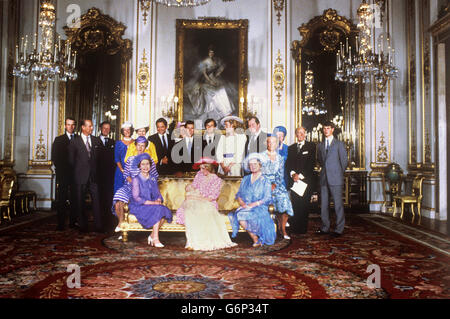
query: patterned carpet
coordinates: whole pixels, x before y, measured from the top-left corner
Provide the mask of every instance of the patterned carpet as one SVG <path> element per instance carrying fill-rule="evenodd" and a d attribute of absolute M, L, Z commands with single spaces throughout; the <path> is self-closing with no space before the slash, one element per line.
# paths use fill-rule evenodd
<path fill-rule="evenodd" d="M 312 233 L 321 220 L 314 216 L 310 221 L 310 232 L 305 235 L 292 236 L 292 240 L 279 240 L 271 247 L 253 248 L 247 234 L 241 233 L 234 241 L 238 243 L 237 247 L 211 252 L 197 252 L 184 250 L 185 239 L 183 233 L 163 233 L 159 236 L 166 247 L 161 249 L 150 247 L 146 244 L 147 233 L 131 233 L 127 244 L 117 241 L 117 235 L 82 234 L 74 230 L 55 232 L 56 220 L 54 216 L 13 228 L 0 230 L 0 298 L 80 298 L 107 299 L 148 298 L 173 299 L 327 299 L 450 298 L 450 243 L 448 238 L 425 232 L 417 232 L 393 220 L 376 215 L 349 215 L 344 236 L 333 240 Z M 367 284 L 367 266 L 377 264 L 381 271 L 381 288 L 370 288 Z M 67 283 L 72 273 L 66 270 L 69 265 L 80 266 L 81 288 L 69 288 Z"/>

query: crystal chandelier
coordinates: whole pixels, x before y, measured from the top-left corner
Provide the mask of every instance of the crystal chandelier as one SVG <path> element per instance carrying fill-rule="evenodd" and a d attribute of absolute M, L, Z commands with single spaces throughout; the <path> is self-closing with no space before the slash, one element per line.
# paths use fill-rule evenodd
<path fill-rule="evenodd" d="M 310 67 L 310 62 L 307 62 L 307 69 L 305 72 L 305 95 L 303 104 L 302 113 L 309 116 L 316 115 L 323 115 L 327 113 L 325 106 L 325 99 L 322 91 L 315 92 L 313 88 L 314 80 L 314 74 Z"/>
<path fill-rule="evenodd" d="M 169 7 L 191 7 L 203 5 L 209 2 L 211 0 L 154 0 L 156 3 L 165 5 Z"/>
<path fill-rule="evenodd" d="M 371 28 L 374 15 L 373 5 L 370 5 L 364 0 L 363 1 L 357 11 L 359 21 L 358 26 L 359 34 L 356 38 L 356 46 L 354 52 L 348 42 L 347 37 L 345 46 L 341 43 L 340 48 L 337 52 L 336 57 L 337 70 L 334 78 L 338 81 L 354 84 L 375 82 L 377 89 L 379 101 L 384 103 L 384 94 L 387 82 L 398 77 L 398 68 L 395 67 L 393 58 L 395 50 L 392 47 L 390 37 L 388 32 L 380 34 L 377 39 L 377 48 L 376 53 L 371 46 L 372 36 L 372 32 Z M 387 19 L 388 24 L 390 19 Z M 388 31 L 390 26 L 387 26 Z"/>
<path fill-rule="evenodd" d="M 72 55 L 70 43 L 66 42 L 63 49 L 61 45 L 61 40 L 58 35 L 58 41 L 55 41 L 55 21 L 56 17 L 55 8 L 51 0 L 41 0 L 40 6 L 39 25 L 41 32 L 41 40 L 38 47 L 38 36 L 36 33 L 33 38 L 33 47 L 28 52 L 28 35 L 21 39 L 21 44 L 16 46 L 15 58 L 16 62 L 13 69 L 13 75 L 20 78 L 26 78 L 31 75 L 37 81 L 41 84 L 52 81 L 57 77 L 62 81 L 73 80 L 77 80 L 76 63 L 76 52 Z"/>

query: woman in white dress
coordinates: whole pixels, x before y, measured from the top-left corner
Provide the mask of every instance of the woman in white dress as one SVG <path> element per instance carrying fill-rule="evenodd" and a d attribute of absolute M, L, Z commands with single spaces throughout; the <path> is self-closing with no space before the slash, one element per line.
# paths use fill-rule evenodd
<path fill-rule="evenodd" d="M 221 119 L 226 116 L 231 114 L 235 111 L 236 107 L 233 102 L 233 98 L 238 96 L 236 88 L 221 76 L 226 66 L 222 59 L 215 56 L 215 49 L 211 45 L 208 50 L 208 56 L 198 64 L 194 70 L 192 79 L 185 84 L 185 90 L 188 100 L 192 106 L 192 114 L 196 119 L 204 114 L 208 118 L 212 118 Z"/>
<path fill-rule="evenodd" d="M 219 173 L 225 176 L 242 176 L 243 174 L 242 163 L 245 156 L 245 150 L 246 138 L 245 134 L 238 134 L 237 129 L 238 123 L 244 123 L 240 118 L 233 116 L 228 116 L 222 119 L 221 124 L 225 127 L 226 135 L 220 137 L 216 151 L 216 157 L 219 164 Z"/>
<path fill-rule="evenodd" d="M 215 169 L 218 165 L 214 160 L 207 158 L 202 158 L 200 161 L 194 164 L 194 168 L 200 170 L 195 177 L 193 183 L 186 187 L 186 198 L 176 213 L 176 220 L 178 224 L 184 224 L 186 231 L 186 249 L 191 250 L 203 250 L 207 251 L 232 247 L 238 245 L 231 241 L 226 228 L 225 220 L 218 211 L 217 199 L 219 196 L 223 181 L 215 173 Z"/>

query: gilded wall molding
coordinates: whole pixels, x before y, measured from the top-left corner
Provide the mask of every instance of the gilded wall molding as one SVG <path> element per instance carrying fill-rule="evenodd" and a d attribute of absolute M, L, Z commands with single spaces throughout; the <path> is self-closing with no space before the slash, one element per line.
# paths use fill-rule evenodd
<path fill-rule="evenodd" d="M 388 162 L 388 158 L 387 147 L 385 141 L 384 133 L 382 131 L 381 133 L 379 146 L 377 150 L 377 162 L 382 162 L 380 163 L 387 162 Z"/>
<path fill-rule="evenodd" d="M 139 89 L 141 91 L 142 105 L 144 105 L 146 94 L 146 92 L 148 89 L 150 81 L 150 77 L 149 66 L 147 62 L 145 47 L 142 54 L 142 58 L 140 63 L 138 75 Z"/>
<path fill-rule="evenodd" d="M 273 81 L 273 85 L 276 92 L 276 96 L 278 105 L 280 105 L 281 101 L 282 93 L 284 89 L 285 76 L 284 71 L 284 64 L 283 66 L 280 50 L 278 50 L 276 61 L 275 66 L 274 64 Z"/>
<path fill-rule="evenodd" d="M 35 159 L 39 161 L 48 159 L 47 158 L 47 156 L 46 145 L 42 142 L 44 142 L 42 130 L 41 128 L 38 141 L 39 143 L 36 144 Z"/>
<path fill-rule="evenodd" d="M 143 22 L 145 26 L 147 23 L 147 18 L 151 9 L 151 0 L 139 0 L 140 8 L 142 12 Z"/>
<path fill-rule="evenodd" d="M 282 13 L 284 9 L 285 1 L 283 0 L 273 0 L 273 2 L 274 10 L 278 13 L 276 14 L 277 18 L 277 24 L 280 25 L 281 23 L 281 21 Z"/>

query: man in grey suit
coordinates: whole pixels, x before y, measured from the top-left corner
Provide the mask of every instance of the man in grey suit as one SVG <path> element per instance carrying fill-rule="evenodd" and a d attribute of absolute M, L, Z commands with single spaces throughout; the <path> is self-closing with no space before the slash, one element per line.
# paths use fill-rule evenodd
<path fill-rule="evenodd" d="M 317 153 L 317 158 L 321 168 L 320 176 L 321 210 L 321 215 L 322 225 L 320 229 L 315 232 L 318 234 L 329 234 L 333 237 L 337 237 L 341 236 L 344 230 L 345 220 L 344 210 L 342 197 L 344 181 L 344 175 L 347 165 L 347 155 L 344 143 L 336 139 L 333 135 L 335 127 L 331 121 L 327 121 L 323 126 L 323 131 L 325 138 L 318 146 Z M 330 192 L 333 198 L 336 216 L 336 230 L 330 234 L 329 201 Z"/>

